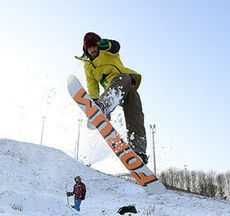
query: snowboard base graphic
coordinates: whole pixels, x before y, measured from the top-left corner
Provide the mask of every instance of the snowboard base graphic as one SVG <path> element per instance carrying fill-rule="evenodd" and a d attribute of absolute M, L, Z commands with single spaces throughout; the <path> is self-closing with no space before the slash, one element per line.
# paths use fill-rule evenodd
<path fill-rule="evenodd" d="M 82 86 L 78 79 L 74 75 L 70 75 L 68 81 L 68 90 L 71 96 L 85 114 L 100 133 L 112 150 L 128 170 L 138 183 L 146 189 L 149 194 L 163 193 L 166 191 L 165 187 L 157 178 L 148 168 L 143 162 L 140 157 L 136 155 L 136 153 L 131 149 L 127 143 L 125 143 L 118 133 L 109 121 L 105 117 L 100 109 L 94 102 Z"/>

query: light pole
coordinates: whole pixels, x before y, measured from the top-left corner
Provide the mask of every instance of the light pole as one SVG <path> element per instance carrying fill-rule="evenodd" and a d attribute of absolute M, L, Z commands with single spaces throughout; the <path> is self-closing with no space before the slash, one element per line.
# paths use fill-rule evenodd
<path fill-rule="evenodd" d="M 185 178 L 186 186 L 186 190 L 190 192 L 189 182 L 188 175 L 187 165 L 185 163 L 184 167 L 185 169 Z"/>
<path fill-rule="evenodd" d="M 156 131 L 156 125 L 155 124 L 153 125 L 150 124 L 150 129 L 152 133 L 152 137 L 153 149 L 153 157 L 154 169 L 154 173 L 156 177 L 156 162 L 155 149 L 155 145 L 154 134 Z"/>
<path fill-rule="evenodd" d="M 43 140 L 44 126 L 46 117 L 44 116 L 42 116 L 43 122 L 42 123 L 42 127 L 41 136 L 40 145 L 42 145 Z"/>
<path fill-rule="evenodd" d="M 79 147 L 80 133 L 80 128 L 82 121 L 82 119 L 78 119 L 78 138 L 75 144 L 75 159 L 78 160 L 79 152 Z"/>

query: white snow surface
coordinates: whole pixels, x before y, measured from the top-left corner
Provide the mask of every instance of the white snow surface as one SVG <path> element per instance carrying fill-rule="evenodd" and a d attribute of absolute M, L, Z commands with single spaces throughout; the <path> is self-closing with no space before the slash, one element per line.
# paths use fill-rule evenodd
<path fill-rule="evenodd" d="M 136 184 L 120 178 L 101 173 L 78 162 L 61 151 L 56 149 L 34 144 L 27 143 L 6 139 L 0 139 L 0 216 L 71 216 L 75 215 L 90 216 L 96 216 L 105 215 L 114 216 L 118 215 L 117 211 L 120 207 L 128 205 L 135 205 L 139 213 L 131 215 L 178 216 L 230 216 L 230 202 L 228 201 L 209 198 L 181 192 L 168 191 L 164 194 L 152 195 L 148 195 L 142 187 Z M 87 192 L 86 199 L 82 202 L 80 214 L 67 205 L 66 191 L 72 191 L 74 183 L 74 176 L 80 175 L 87 188 Z M 73 204 L 73 199 L 71 196 L 68 203 Z"/>

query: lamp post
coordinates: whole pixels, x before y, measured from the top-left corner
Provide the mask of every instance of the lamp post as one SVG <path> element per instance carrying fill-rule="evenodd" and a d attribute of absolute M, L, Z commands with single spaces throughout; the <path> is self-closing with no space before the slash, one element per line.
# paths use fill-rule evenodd
<path fill-rule="evenodd" d="M 190 192 L 189 181 L 188 172 L 187 167 L 189 167 L 185 164 L 184 166 L 185 170 L 185 178 L 186 190 Z"/>
<path fill-rule="evenodd" d="M 154 135 L 156 131 L 156 125 L 155 124 L 153 125 L 150 124 L 150 129 L 152 133 L 152 137 L 153 151 L 153 157 L 154 169 L 154 173 L 156 177 L 156 163 L 155 148 L 155 144 Z"/>
<path fill-rule="evenodd" d="M 79 152 L 79 147 L 80 133 L 80 128 L 82 121 L 82 119 L 78 119 L 78 138 L 75 144 L 75 159 L 78 160 Z"/>
<path fill-rule="evenodd" d="M 41 134 L 40 145 L 42 145 L 43 140 L 44 126 L 46 117 L 44 116 L 42 116 L 43 121 L 42 124 L 42 129 Z"/>

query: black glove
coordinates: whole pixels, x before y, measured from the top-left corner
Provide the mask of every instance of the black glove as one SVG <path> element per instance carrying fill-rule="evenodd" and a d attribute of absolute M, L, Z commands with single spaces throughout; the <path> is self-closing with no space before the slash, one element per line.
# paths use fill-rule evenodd
<path fill-rule="evenodd" d="M 73 193 L 71 192 L 67 192 L 66 194 L 68 197 L 73 195 Z"/>
<path fill-rule="evenodd" d="M 98 104 L 97 103 L 97 101 L 100 99 L 93 99 L 94 103 Z"/>

